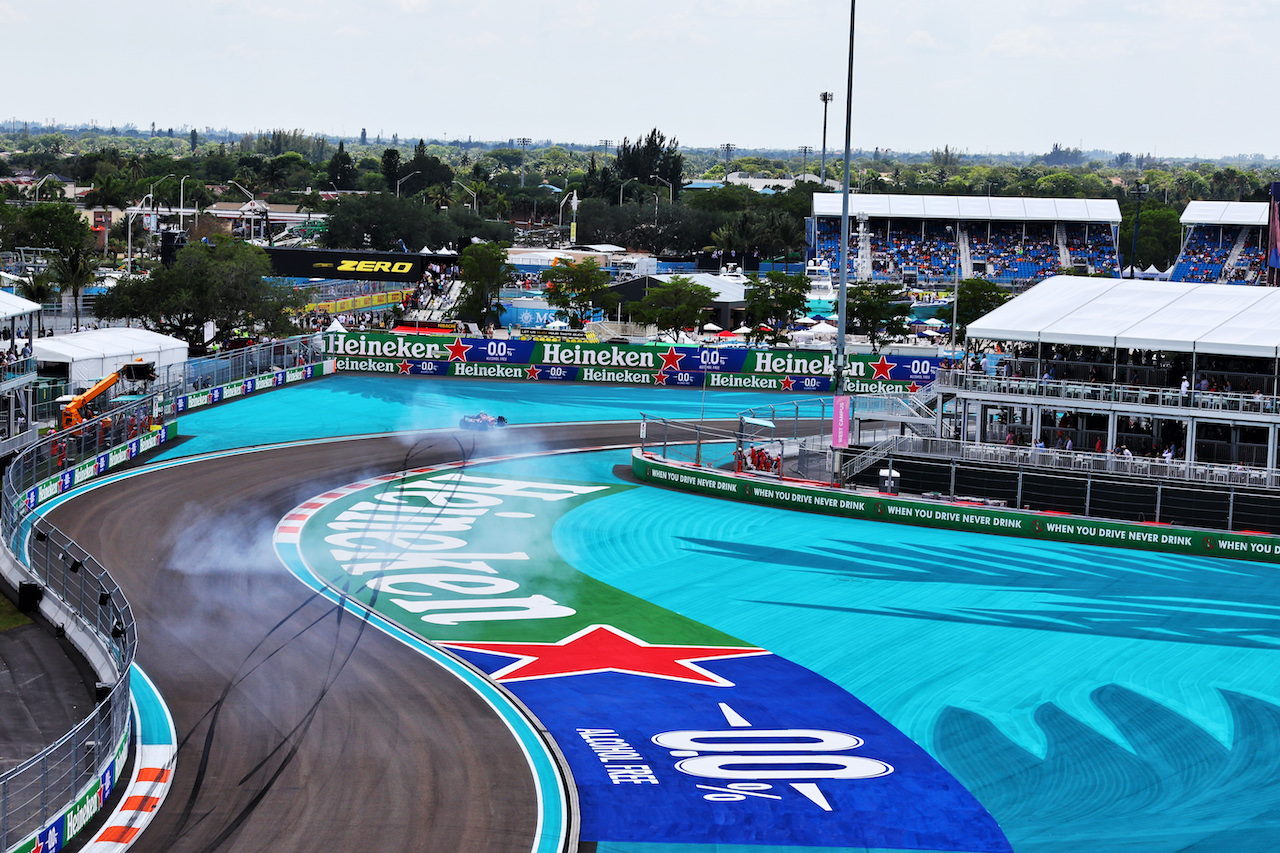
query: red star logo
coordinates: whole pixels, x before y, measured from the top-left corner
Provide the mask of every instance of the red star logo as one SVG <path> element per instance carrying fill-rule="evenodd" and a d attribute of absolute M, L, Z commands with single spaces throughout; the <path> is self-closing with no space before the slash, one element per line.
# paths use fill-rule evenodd
<path fill-rule="evenodd" d="M 655 374 L 655 385 L 666 385 L 667 375 L 661 370 Z"/>
<path fill-rule="evenodd" d="M 668 368 L 680 370 L 680 360 L 684 357 L 684 353 L 678 352 L 672 345 L 667 353 L 661 354 L 663 364 L 661 370 L 665 370 Z"/>
<path fill-rule="evenodd" d="M 787 391 L 793 390 L 795 380 L 790 377 L 784 377 L 781 382 L 782 390 Z"/>
<path fill-rule="evenodd" d="M 490 674 L 490 678 L 503 682 L 597 673 L 612 672 L 709 685 L 731 687 L 733 683 L 697 665 L 694 661 L 772 654 L 766 650 L 755 647 L 722 647 L 649 644 L 613 626 L 599 624 L 587 627 L 556 643 L 482 642 L 443 642 L 448 647 L 488 652 L 514 657 L 518 659 Z"/>
<path fill-rule="evenodd" d="M 908 391 L 911 393 L 915 393 L 920 390 L 921 386 L 914 381 L 912 381 L 908 387 Z"/>
<path fill-rule="evenodd" d="M 463 344 L 460 338 L 456 338 L 454 343 L 450 344 L 445 347 L 450 353 L 449 361 L 466 361 L 465 355 L 472 347 L 471 345 Z"/>
<path fill-rule="evenodd" d="M 526 373 L 526 378 L 529 379 L 536 380 L 540 379 L 540 373 L 538 367 L 532 364 L 528 366 Z"/>
<path fill-rule="evenodd" d="M 37 835 L 36 844 L 32 849 L 31 853 L 43 853 L 45 846 L 42 841 L 39 835 Z"/>
<path fill-rule="evenodd" d="M 870 364 L 874 371 L 873 379 L 891 379 L 891 371 L 896 365 L 888 361 L 886 357 L 882 355 L 879 361 Z"/>
<path fill-rule="evenodd" d="M 407 375 L 411 373 L 411 365 L 407 360 L 403 360 L 399 365 L 399 374 Z"/>

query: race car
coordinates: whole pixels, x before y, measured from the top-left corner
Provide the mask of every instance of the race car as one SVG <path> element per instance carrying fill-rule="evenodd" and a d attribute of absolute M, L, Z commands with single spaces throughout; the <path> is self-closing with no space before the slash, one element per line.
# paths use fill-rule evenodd
<path fill-rule="evenodd" d="M 483 412 L 481 412 L 475 415 L 471 415 L 462 417 L 459 422 L 459 429 L 479 430 L 483 431 L 496 427 L 502 427 L 507 425 L 507 420 L 501 416 L 496 417 Z"/>

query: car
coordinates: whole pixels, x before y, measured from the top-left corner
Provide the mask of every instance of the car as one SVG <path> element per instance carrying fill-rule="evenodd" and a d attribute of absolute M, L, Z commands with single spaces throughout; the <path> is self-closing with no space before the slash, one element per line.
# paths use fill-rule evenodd
<path fill-rule="evenodd" d="M 496 427 L 503 427 L 507 425 L 506 417 L 489 415 L 483 412 L 473 415 L 463 416 L 459 422 L 459 429 L 479 430 L 484 431 Z"/>

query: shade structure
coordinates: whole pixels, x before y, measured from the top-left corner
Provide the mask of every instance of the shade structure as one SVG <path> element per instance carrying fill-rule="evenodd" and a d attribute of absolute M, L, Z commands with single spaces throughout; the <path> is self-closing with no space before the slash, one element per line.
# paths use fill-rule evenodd
<path fill-rule="evenodd" d="M 801 317 L 794 321 L 796 325 L 800 325 L 811 326 L 816 324 L 820 321 L 814 319 L 810 317 Z"/>
<path fill-rule="evenodd" d="M 742 326 L 732 332 L 736 335 L 746 335 L 751 333 L 753 331 L 748 327 Z"/>
<path fill-rule="evenodd" d="M 702 326 L 704 332 L 717 332 L 722 331 L 722 327 L 719 326 L 714 323 L 707 323 Z"/>

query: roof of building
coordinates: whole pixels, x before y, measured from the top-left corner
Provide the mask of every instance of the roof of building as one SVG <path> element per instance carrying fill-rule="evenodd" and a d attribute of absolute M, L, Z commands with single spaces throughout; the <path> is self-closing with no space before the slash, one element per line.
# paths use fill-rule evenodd
<path fill-rule="evenodd" d="M 1195 201 L 1190 201 L 1180 218 L 1182 225 L 1227 225 L 1266 226 L 1268 222 L 1268 203 L 1263 202 Z"/>
<path fill-rule="evenodd" d="M 5 291 L 0 291 L 0 321 L 29 314 L 40 311 L 41 307 L 39 304 Z M 6 273 L 4 282 L 5 286 L 15 286 L 22 280 L 17 277 Z"/>
<path fill-rule="evenodd" d="M 967 326 L 968 337 L 976 339 L 1027 342 L 1275 358 L 1280 355 L 1280 289 L 1251 286 L 1053 276 Z"/>
<path fill-rule="evenodd" d="M 850 216 L 898 219 L 934 219 L 949 222 L 960 220 L 983 221 L 1077 222 L 1119 224 L 1121 220 L 1118 202 L 1112 199 L 1036 198 L 996 196 L 946 196 L 850 193 Z M 842 215 L 842 196 L 838 193 L 817 193 L 812 196 L 814 217 L 832 217 Z"/>

